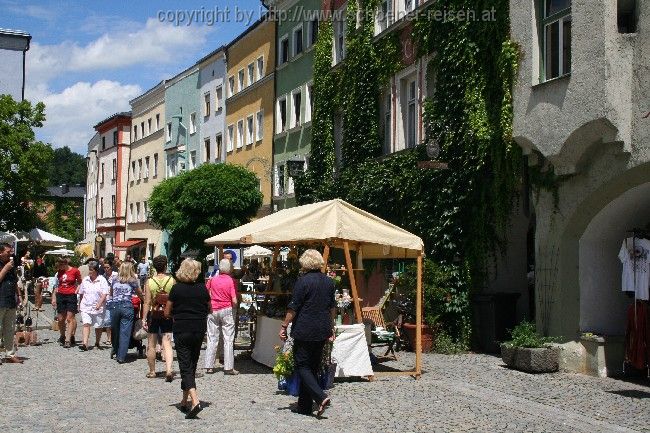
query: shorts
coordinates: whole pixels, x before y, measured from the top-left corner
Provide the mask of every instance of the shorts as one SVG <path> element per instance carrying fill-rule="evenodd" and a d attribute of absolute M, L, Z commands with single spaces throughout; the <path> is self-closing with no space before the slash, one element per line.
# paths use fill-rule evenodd
<path fill-rule="evenodd" d="M 68 313 L 69 312 L 75 314 L 78 312 L 78 300 L 76 294 L 64 294 L 56 293 L 57 313 L 60 314 Z"/>
<path fill-rule="evenodd" d="M 148 334 L 157 334 L 172 333 L 172 329 L 173 321 L 172 319 L 155 319 L 151 318 L 149 323 L 148 330 Z"/>
<path fill-rule="evenodd" d="M 111 308 L 107 305 L 104 312 L 103 322 L 103 326 L 107 328 L 111 327 Z"/>
<path fill-rule="evenodd" d="M 97 314 L 93 314 L 81 312 L 81 320 L 83 325 L 91 325 L 95 328 L 100 328 L 104 327 L 104 313 Z"/>

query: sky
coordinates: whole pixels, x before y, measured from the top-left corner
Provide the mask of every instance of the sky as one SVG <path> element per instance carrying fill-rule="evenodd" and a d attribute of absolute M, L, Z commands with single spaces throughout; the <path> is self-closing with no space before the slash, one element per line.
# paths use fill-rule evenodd
<path fill-rule="evenodd" d="M 92 1 L 66 0 L 48 1 L 0 0 L 0 28 L 21 30 L 33 35 L 26 62 L 26 98 L 32 102 L 43 101 L 46 106 L 46 121 L 44 127 L 36 131 L 37 138 L 56 147 L 69 146 L 73 151 L 85 155 L 88 143 L 94 133 L 93 126 L 113 113 L 130 110 L 129 101 L 153 87 L 163 79 L 170 78 L 196 62 L 200 58 L 236 37 L 261 15 L 263 8 L 259 0 L 242 0 L 230 3 L 223 0 Z M 21 75 L 19 56 L 0 58 L 0 76 L 11 73 Z"/>

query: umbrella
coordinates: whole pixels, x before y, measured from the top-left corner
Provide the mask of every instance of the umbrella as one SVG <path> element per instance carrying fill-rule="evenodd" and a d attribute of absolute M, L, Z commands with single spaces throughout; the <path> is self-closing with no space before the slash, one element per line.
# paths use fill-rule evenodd
<path fill-rule="evenodd" d="M 245 258 L 254 257 L 261 257 L 270 256 L 274 253 L 272 251 L 268 249 L 258 245 L 254 245 L 250 247 L 245 249 L 244 248 L 244 253 L 243 253 Z"/>
<path fill-rule="evenodd" d="M 72 241 L 53 234 L 37 228 L 35 228 L 30 231 L 29 235 L 32 240 L 39 243 L 44 246 L 57 246 L 63 244 L 72 243 Z"/>
<path fill-rule="evenodd" d="M 48 255 L 67 256 L 72 256 L 76 253 L 74 251 L 66 249 L 54 249 L 56 250 L 51 250 L 44 253 L 44 255 Z"/>

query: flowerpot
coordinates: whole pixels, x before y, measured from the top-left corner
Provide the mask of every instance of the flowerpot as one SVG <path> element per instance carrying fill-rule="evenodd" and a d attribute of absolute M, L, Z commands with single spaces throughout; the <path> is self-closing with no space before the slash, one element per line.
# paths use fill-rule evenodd
<path fill-rule="evenodd" d="M 500 344 L 501 350 L 501 354 L 502 360 L 506 365 L 510 367 L 514 366 L 515 355 L 516 353 L 516 348 L 505 344 Z"/>
<path fill-rule="evenodd" d="M 433 349 L 436 334 L 435 329 L 428 325 L 421 325 L 421 344 L 422 352 L 431 352 Z M 417 325 L 409 323 L 403 323 L 403 328 L 409 341 L 413 345 L 412 349 L 415 350 L 416 342 L 416 333 Z"/>
<path fill-rule="evenodd" d="M 299 395 L 300 387 L 300 378 L 297 372 L 293 372 L 292 375 L 286 378 L 287 392 L 291 395 L 296 397 Z"/>

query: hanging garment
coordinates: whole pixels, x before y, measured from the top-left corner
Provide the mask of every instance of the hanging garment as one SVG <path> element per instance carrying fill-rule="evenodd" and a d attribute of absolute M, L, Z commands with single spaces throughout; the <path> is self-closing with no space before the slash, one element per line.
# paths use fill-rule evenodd
<path fill-rule="evenodd" d="M 643 301 L 637 301 L 629 306 L 627 313 L 627 320 L 625 344 L 625 360 L 636 369 L 641 370 L 646 368 L 649 357 L 648 337 L 650 337 L 648 328 L 650 324 L 648 320 L 648 303 Z"/>
<path fill-rule="evenodd" d="M 622 291 L 627 292 L 635 292 L 635 299 L 649 300 L 650 268 L 650 241 L 646 239 L 630 237 L 624 240 L 618 256 L 623 266 L 622 277 Z"/>

